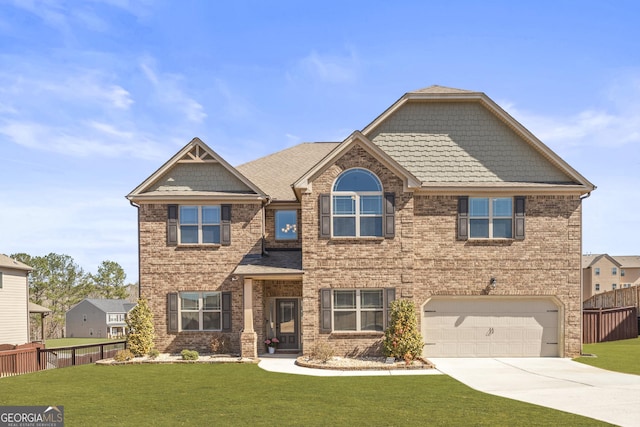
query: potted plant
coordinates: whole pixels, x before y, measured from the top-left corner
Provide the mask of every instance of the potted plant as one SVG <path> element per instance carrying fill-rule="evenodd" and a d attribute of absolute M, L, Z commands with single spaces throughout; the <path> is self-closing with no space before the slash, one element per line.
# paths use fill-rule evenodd
<path fill-rule="evenodd" d="M 278 343 L 279 343 L 279 341 L 277 337 L 272 337 L 274 338 L 269 338 L 264 341 L 270 354 L 274 354 Z"/>

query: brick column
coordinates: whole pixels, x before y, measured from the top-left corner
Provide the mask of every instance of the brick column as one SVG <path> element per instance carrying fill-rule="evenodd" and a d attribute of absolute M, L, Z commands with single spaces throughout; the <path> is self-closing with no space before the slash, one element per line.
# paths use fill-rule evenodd
<path fill-rule="evenodd" d="M 243 330 L 240 337 L 241 345 L 241 356 L 254 358 L 257 357 L 257 335 L 254 330 L 253 325 L 253 283 L 252 279 L 246 278 L 244 279 L 243 300 Z"/>

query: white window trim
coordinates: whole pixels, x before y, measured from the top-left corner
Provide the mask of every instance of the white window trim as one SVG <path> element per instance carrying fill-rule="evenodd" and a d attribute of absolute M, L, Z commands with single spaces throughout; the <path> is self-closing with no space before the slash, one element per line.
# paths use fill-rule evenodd
<path fill-rule="evenodd" d="M 379 333 L 383 331 L 369 330 L 362 330 L 361 319 L 361 313 L 368 311 L 373 312 L 382 311 L 383 319 L 382 327 L 384 331 L 384 326 L 386 323 L 386 311 L 384 295 L 384 289 L 378 288 L 346 288 L 344 289 L 333 289 L 331 293 L 331 300 L 332 332 L 341 333 L 357 333 L 361 332 L 368 333 Z M 335 329 L 335 320 L 334 313 L 339 312 L 352 312 L 356 312 L 356 330 L 343 330 Z M 337 292 L 344 291 L 355 291 L 356 308 L 335 308 L 335 302 L 334 295 L 337 290 Z M 382 307 L 378 308 L 362 308 L 360 294 L 361 291 L 378 291 L 381 293 Z"/>
<path fill-rule="evenodd" d="M 178 325 L 179 331 L 192 332 L 204 331 L 208 332 L 213 331 L 222 331 L 222 292 L 218 291 L 184 291 L 178 293 Z M 182 329 L 182 313 L 184 312 L 193 313 L 198 311 L 198 329 Z M 204 313 L 214 313 L 216 312 L 220 313 L 220 328 L 216 329 L 203 329 Z M 182 310 L 182 294 L 198 294 L 198 310 Z M 220 308 L 215 310 L 210 309 L 204 310 L 204 294 L 219 294 Z"/>
<path fill-rule="evenodd" d="M 360 236 L 360 218 L 384 218 L 384 190 L 380 178 L 373 172 L 365 168 L 358 167 L 345 170 L 333 182 L 330 195 L 331 229 L 331 237 L 339 239 L 344 238 L 346 239 L 351 238 L 380 238 L 384 237 L 384 223 L 382 227 L 380 236 Z M 362 170 L 372 175 L 377 181 L 380 186 L 380 191 L 363 191 L 359 192 L 353 191 L 334 191 L 333 189 L 342 175 L 353 170 Z M 355 235 L 351 236 L 334 236 L 334 218 L 351 218 L 352 216 L 355 221 Z M 379 215 L 373 214 L 360 214 L 360 200 L 361 196 L 379 196 L 381 200 L 381 212 Z M 334 196 L 350 196 L 355 202 L 355 214 L 334 214 Z"/>
<path fill-rule="evenodd" d="M 515 201 L 514 197 L 494 196 L 474 196 L 469 198 L 469 205 L 467 230 L 468 230 L 470 240 L 480 240 L 493 239 L 497 240 L 512 239 L 514 238 L 514 217 Z M 493 237 L 493 220 L 497 219 L 507 219 L 511 220 L 511 237 Z M 495 199 L 511 199 L 511 216 L 493 216 L 493 205 L 492 201 Z M 483 219 L 488 220 L 488 237 L 471 237 L 471 220 L 481 220 Z M 471 216 L 471 201 L 474 199 L 488 199 L 488 216 Z"/>
<path fill-rule="evenodd" d="M 177 229 L 178 233 L 178 239 L 179 245 L 189 246 L 204 245 L 220 245 L 221 241 L 215 242 L 203 242 L 203 226 L 218 226 L 220 229 L 219 234 L 219 238 L 221 238 L 221 221 L 222 210 L 221 205 L 178 205 L 178 225 Z M 197 214 L 198 218 L 197 222 L 198 232 L 198 243 L 186 243 L 182 241 L 182 226 L 194 226 L 197 224 L 181 224 L 181 208 L 193 207 L 197 208 Z M 219 223 L 209 223 L 203 224 L 202 219 L 202 207 L 217 207 L 219 211 Z"/>

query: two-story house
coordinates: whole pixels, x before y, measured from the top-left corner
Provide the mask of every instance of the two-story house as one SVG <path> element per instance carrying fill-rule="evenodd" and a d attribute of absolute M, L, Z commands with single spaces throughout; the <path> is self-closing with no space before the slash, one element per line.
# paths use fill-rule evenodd
<path fill-rule="evenodd" d="M 66 337 L 81 338 L 93 338 L 97 337 L 106 338 L 110 338 L 125 337 L 128 332 L 128 327 L 126 321 L 127 314 L 136 306 L 136 303 L 132 303 L 126 300 L 116 299 L 100 299 L 86 298 L 75 305 L 66 312 L 65 325 Z"/>
<path fill-rule="evenodd" d="M 631 287 L 640 285 L 640 256 L 611 256 L 607 254 L 590 254 L 582 256 L 583 292 L 583 301 L 596 294 L 618 289 Z"/>
<path fill-rule="evenodd" d="M 415 303 L 426 357 L 578 356 L 581 349 L 581 269 L 582 201 L 595 187 L 483 93 L 435 86 L 405 94 L 367 126 L 337 143 L 303 143 L 234 168 L 196 137 L 126 197 L 139 209 L 140 295 L 148 299 L 154 315 L 157 349 L 172 352 L 187 348 L 207 350 L 214 335 L 227 333 L 235 350 L 248 357 L 265 352 L 264 340 L 276 336 L 280 341 L 279 349 L 309 353 L 317 343 L 328 343 L 340 354 L 379 354 L 392 300 L 409 299 Z"/>
<path fill-rule="evenodd" d="M 29 293 L 28 275 L 33 269 L 29 266 L 23 263 L 13 259 L 4 254 L 0 254 L 0 344 L 21 345 L 30 342 Z"/>

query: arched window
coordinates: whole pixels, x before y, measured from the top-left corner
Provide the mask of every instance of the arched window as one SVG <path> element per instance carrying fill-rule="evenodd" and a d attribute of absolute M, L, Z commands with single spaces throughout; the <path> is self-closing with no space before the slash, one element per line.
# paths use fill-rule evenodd
<path fill-rule="evenodd" d="M 382 185 L 376 175 L 366 169 L 354 168 L 344 172 L 336 179 L 332 191 L 332 231 L 334 237 L 350 237 L 383 236 L 383 198 Z"/>

